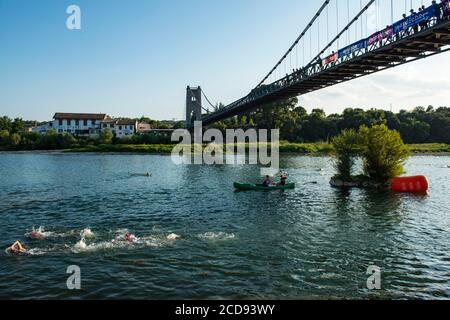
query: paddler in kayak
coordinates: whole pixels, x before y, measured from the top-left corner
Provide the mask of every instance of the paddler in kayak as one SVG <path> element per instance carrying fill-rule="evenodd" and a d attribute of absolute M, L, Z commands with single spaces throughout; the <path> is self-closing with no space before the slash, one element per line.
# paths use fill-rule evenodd
<path fill-rule="evenodd" d="M 287 176 L 285 175 L 281 175 L 280 180 L 280 182 L 276 185 L 281 186 L 285 186 L 287 183 Z"/>
<path fill-rule="evenodd" d="M 18 241 L 17 241 L 7 249 L 8 252 L 12 254 L 18 254 L 25 253 L 27 252 L 24 246 Z"/>
<path fill-rule="evenodd" d="M 273 185 L 273 183 L 271 179 L 270 180 L 270 176 L 266 175 L 264 180 L 262 184 L 263 187 L 269 187 Z"/>

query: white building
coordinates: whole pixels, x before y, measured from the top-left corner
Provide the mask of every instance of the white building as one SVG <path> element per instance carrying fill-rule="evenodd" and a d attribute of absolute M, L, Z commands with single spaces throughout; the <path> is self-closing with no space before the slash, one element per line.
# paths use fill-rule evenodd
<path fill-rule="evenodd" d="M 52 124 L 52 122 L 48 122 L 43 124 L 42 124 L 38 126 L 34 127 L 31 128 L 31 132 L 42 134 L 42 135 L 47 133 L 51 128 L 50 124 Z"/>
<path fill-rule="evenodd" d="M 113 133 L 116 137 L 121 138 L 129 136 L 132 136 L 137 133 L 138 129 L 138 121 L 136 120 L 124 119 L 109 119 L 102 121 L 102 131 L 109 130 Z"/>
<path fill-rule="evenodd" d="M 46 134 L 48 131 L 52 130 L 58 133 L 68 133 L 77 136 L 96 137 L 106 130 L 110 130 L 116 137 L 121 138 L 151 131 L 151 125 L 144 123 L 140 123 L 136 120 L 128 119 L 114 119 L 105 114 L 77 113 L 55 113 L 52 121 L 33 128 L 32 131 L 42 134 Z"/>
<path fill-rule="evenodd" d="M 89 136 L 96 135 L 100 134 L 103 122 L 111 119 L 108 115 L 104 114 L 73 113 L 56 113 L 53 118 L 54 120 L 49 123 L 49 130 L 52 129 L 59 133 L 68 133 L 72 134 L 76 136 Z"/>

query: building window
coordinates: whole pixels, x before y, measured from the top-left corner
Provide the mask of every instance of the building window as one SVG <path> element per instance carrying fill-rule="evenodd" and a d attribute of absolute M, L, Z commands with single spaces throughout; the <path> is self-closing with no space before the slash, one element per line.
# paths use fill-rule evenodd
<path fill-rule="evenodd" d="M 86 120 L 84 120 L 84 126 L 87 126 L 88 125 L 88 121 Z"/>
<path fill-rule="evenodd" d="M 107 123 L 103 124 L 103 128 L 107 128 L 107 124 L 105 124 Z"/>
<path fill-rule="evenodd" d="M 71 122 L 73 122 L 71 120 L 67 120 L 67 126 L 71 126 Z"/>
<path fill-rule="evenodd" d="M 61 118 L 59 121 L 59 126 L 62 126 L 63 125 L 63 121 Z"/>
<path fill-rule="evenodd" d="M 122 126 L 119 126 L 119 130 L 122 130 Z"/>
<path fill-rule="evenodd" d="M 76 126 L 79 126 L 79 120 L 76 120 L 75 123 Z"/>

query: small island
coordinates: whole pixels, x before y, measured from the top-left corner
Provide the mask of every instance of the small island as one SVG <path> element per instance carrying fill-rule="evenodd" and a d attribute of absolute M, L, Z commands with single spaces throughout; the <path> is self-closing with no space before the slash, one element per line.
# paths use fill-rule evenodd
<path fill-rule="evenodd" d="M 394 130 L 390 130 L 385 124 L 369 127 L 361 126 L 359 130 L 349 129 L 344 130 L 341 134 L 332 139 L 332 144 L 334 148 L 334 164 L 337 174 L 331 179 L 330 184 L 335 187 L 368 187 L 385 188 L 389 186 L 389 181 L 394 178 L 399 176 L 404 173 L 404 163 L 411 154 L 411 150 L 404 143 L 399 133 Z M 361 172 L 355 175 L 354 173 L 357 160 L 362 164 Z"/>

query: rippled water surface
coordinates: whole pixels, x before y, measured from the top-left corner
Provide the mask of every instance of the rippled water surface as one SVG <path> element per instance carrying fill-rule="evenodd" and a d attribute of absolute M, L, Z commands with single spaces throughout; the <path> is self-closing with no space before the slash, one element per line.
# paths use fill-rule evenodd
<path fill-rule="evenodd" d="M 0 250 L 0 298 L 36 298 L 43 299 L 104 298 L 163 299 L 186 298 L 344 298 L 348 299 L 369 298 L 450 298 L 450 157 L 412 157 L 407 164 L 408 174 L 426 174 L 432 183 L 429 196 L 399 195 L 361 190 L 341 191 L 330 188 L 328 182 L 334 171 L 328 157 L 285 156 L 280 163 L 298 186 L 296 190 L 268 192 L 234 192 L 232 181 L 256 181 L 260 179 L 258 166 L 175 166 L 167 156 L 140 155 L 12 154 L 2 153 L 0 157 L 0 247 L 5 248 L 16 240 L 22 240 L 31 254 L 26 256 L 11 256 Z M 82 288 L 79 292 L 66 289 L 66 267 L 77 264 L 81 268 Z M 382 269 L 382 291 L 368 291 L 366 270 L 372 264 Z M 45 227 L 47 238 L 39 241 L 25 238 L 33 227 Z M 96 237 L 86 239 L 85 248 L 78 245 L 80 231 L 89 227 Z M 120 239 L 127 229 L 140 239 L 133 246 Z M 130 177 L 129 172 L 153 172 L 153 177 Z M 167 239 L 170 234 L 179 235 L 175 241 Z"/>

